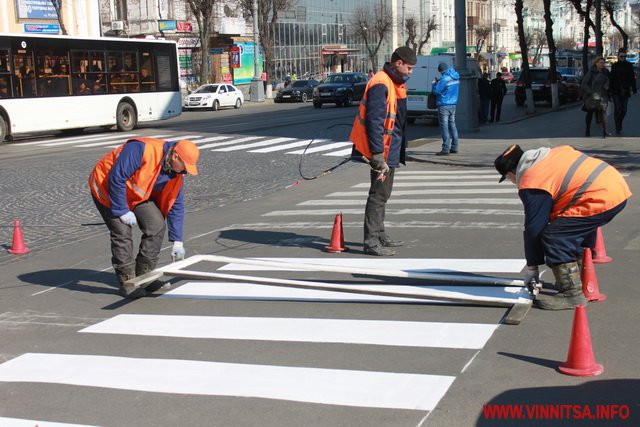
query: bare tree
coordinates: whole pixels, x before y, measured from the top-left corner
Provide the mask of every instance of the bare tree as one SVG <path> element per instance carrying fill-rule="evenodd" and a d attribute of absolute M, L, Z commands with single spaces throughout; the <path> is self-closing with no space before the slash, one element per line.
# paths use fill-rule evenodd
<path fill-rule="evenodd" d="M 415 17 L 411 17 L 405 20 L 405 28 L 407 32 L 407 38 L 405 42 L 405 46 L 412 47 L 419 55 L 422 51 L 422 49 L 429 41 L 433 32 L 439 27 L 435 21 L 435 17 L 430 18 L 422 28 L 418 29 L 418 22 Z"/>
<path fill-rule="evenodd" d="M 374 70 L 378 70 L 378 52 L 382 44 L 388 37 L 393 27 L 392 14 L 390 8 L 377 3 L 373 8 L 369 7 L 361 7 L 356 10 L 350 21 L 353 33 L 356 37 L 364 42 L 368 57 Z"/>
<path fill-rule="evenodd" d="M 546 40 L 549 49 L 549 80 L 551 84 L 551 91 L 552 109 L 555 110 L 560 107 L 560 103 L 558 89 L 556 56 L 556 48 L 553 36 L 553 20 L 551 16 L 551 0 L 543 0 L 545 27 Z"/>
<path fill-rule="evenodd" d="M 480 26 L 476 27 L 474 31 L 475 31 L 477 41 L 476 48 L 476 53 L 480 52 L 482 48 L 482 45 L 490 35 L 491 33 L 491 27 L 487 25 L 485 26 Z"/>
<path fill-rule="evenodd" d="M 534 49 L 534 55 L 531 62 L 535 66 L 540 58 L 542 51 L 546 43 L 546 37 L 543 31 L 538 29 L 533 30 L 527 29 L 525 32 L 525 38 L 526 44 Z"/>
<path fill-rule="evenodd" d="M 68 33 L 66 27 L 64 23 L 63 14 L 63 0 L 50 0 L 56 12 L 58 21 L 61 31 L 63 35 L 67 35 Z"/>
<path fill-rule="evenodd" d="M 535 105 L 533 97 L 533 93 L 531 87 L 531 80 L 529 71 L 528 54 L 528 47 L 527 38 L 525 34 L 523 19 L 523 9 L 524 7 L 523 0 L 515 0 L 515 10 L 517 21 L 519 43 L 521 52 L 522 64 L 522 74 L 525 87 L 527 110 L 527 114 L 533 114 L 535 111 Z"/>
<path fill-rule="evenodd" d="M 629 42 L 629 37 L 626 31 L 618 23 L 615 18 L 615 11 L 619 10 L 623 5 L 617 0 L 603 0 L 602 3 L 604 8 L 607 12 L 609 16 L 611 24 L 617 29 L 620 34 L 622 38 L 623 44 L 623 49 L 627 50 Z"/>
<path fill-rule="evenodd" d="M 289 9 L 295 4 L 295 0 L 257 0 L 258 8 L 258 32 L 262 49 L 265 72 L 273 79 L 275 75 L 275 65 L 273 61 L 274 54 L 275 36 L 276 25 L 278 18 L 278 12 Z M 239 0 L 246 17 L 253 17 L 253 0 Z"/>
<path fill-rule="evenodd" d="M 198 25 L 198 29 L 201 45 L 201 51 L 200 82 L 201 84 L 210 82 L 210 73 L 208 57 L 209 47 L 209 42 L 210 24 L 212 20 L 215 0 L 188 0 L 188 2 L 191 12 L 194 16 Z"/>

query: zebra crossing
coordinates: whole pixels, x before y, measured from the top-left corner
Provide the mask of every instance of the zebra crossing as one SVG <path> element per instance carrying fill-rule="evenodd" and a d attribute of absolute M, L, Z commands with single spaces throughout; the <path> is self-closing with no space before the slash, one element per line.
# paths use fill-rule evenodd
<path fill-rule="evenodd" d="M 192 134 L 169 133 L 153 135 L 146 135 L 131 133 L 103 134 L 61 138 L 47 139 L 16 144 L 17 147 L 26 147 L 57 148 L 61 147 L 89 149 L 93 148 L 110 149 L 120 146 L 127 139 L 139 137 L 144 137 L 174 140 L 188 139 L 195 143 L 201 151 L 205 150 L 213 152 L 230 152 L 241 151 L 254 154 L 262 154 L 280 152 L 284 154 L 297 155 L 302 154 L 307 146 L 306 154 L 317 153 L 324 156 L 342 157 L 350 155 L 352 143 L 348 141 L 334 141 L 326 139 L 306 139 L 302 138 L 253 136 L 234 134 L 207 136 Z"/>
<path fill-rule="evenodd" d="M 486 322 L 442 321 L 357 318 L 315 318 L 283 313 L 278 317 L 221 315 L 194 315 L 184 302 L 200 301 L 205 304 L 231 300 L 239 304 L 277 301 L 429 305 L 434 301 L 377 295 L 367 295 L 325 290 L 300 289 L 239 282 L 186 281 L 160 296 L 159 300 L 173 306 L 172 315 L 140 313 L 117 314 L 75 332 L 82 338 L 108 336 L 114 348 L 134 336 L 162 340 L 170 346 L 173 339 L 179 345 L 190 339 L 192 353 L 177 357 L 138 350 L 133 357 L 121 351 L 83 352 L 34 352 L 21 354 L 0 365 L 0 382 L 47 383 L 70 387 L 87 387 L 185 395 L 272 399 L 297 404 L 335 405 L 383 410 L 433 411 L 459 376 L 482 350 L 499 326 L 500 318 Z M 395 189 L 386 209 L 386 228 L 522 228 L 522 210 L 515 189 L 498 185 L 495 172 L 487 170 L 443 171 L 400 171 L 396 173 Z M 222 341 L 286 343 L 293 348 L 307 345 L 338 346 L 347 354 L 356 346 L 370 346 L 367 351 L 374 357 L 378 349 L 399 348 L 427 352 L 445 353 L 444 360 L 461 360 L 461 366 L 445 370 L 406 371 L 400 364 L 390 371 L 339 366 L 318 366 L 315 359 L 301 359 L 294 363 L 263 359 L 237 361 L 206 359 L 198 349 Z M 290 209 L 271 210 L 261 214 L 265 221 L 253 224 L 234 224 L 228 228 L 262 229 L 331 228 L 331 221 L 305 221 L 304 218 L 332 217 L 339 211 L 349 218 L 343 226 L 361 228 L 368 183 L 358 183 L 347 189 L 302 201 Z M 425 272 L 435 271 L 518 275 L 525 266 L 524 259 L 477 259 L 421 258 L 374 259 L 370 257 L 304 259 L 305 262 Z M 271 271 L 275 268 L 227 263 L 217 269 L 224 271 Z M 234 146 L 221 136 L 203 138 L 199 146 L 214 149 Z M 486 288 L 466 286 L 464 291 L 485 294 L 492 292 Z M 280 140 L 290 150 L 304 141 Z M 259 140 L 246 136 L 242 144 L 261 144 Z M 257 258 L 296 262 L 300 258 Z M 269 149 L 267 144 L 250 147 L 259 150 Z M 27 425 L 15 420 L 5 425 Z M 474 219 L 485 216 L 490 219 L 480 222 Z M 289 221 L 294 215 L 299 221 Z"/>

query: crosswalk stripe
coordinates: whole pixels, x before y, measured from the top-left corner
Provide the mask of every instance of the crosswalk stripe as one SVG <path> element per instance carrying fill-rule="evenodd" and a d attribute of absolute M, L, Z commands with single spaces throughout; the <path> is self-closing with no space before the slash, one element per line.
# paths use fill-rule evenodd
<path fill-rule="evenodd" d="M 314 153 L 316 152 L 327 151 L 332 150 L 337 148 L 341 148 L 348 145 L 352 145 L 352 142 L 337 142 L 333 143 L 320 146 L 307 149 L 306 154 Z M 304 153 L 304 150 L 296 150 L 294 151 L 288 152 L 285 154 L 293 154 L 295 155 Z"/>
<path fill-rule="evenodd" d="M 416 220 L 402 221 L 395 221 L 385 220 L 385 226 L 389 228 L 402 229 L 442 229 L 446 228 L 457 229 L 522 229 L 522 221 L 513 222 L 501 221 L 486 222 L 476 221 L 462 221 L 457 219 L 452 221 L 447 221 L 443 220 L 437 221 L 433 220 L 427 221 Z M 333 228 L 333 222 L 327 221 L 293 221 L 287 220 L 281 223 L 271 222 L 243 223 L 225 227 L 223 230 L 250 229 L 255 230 L 275 230 L 316 229 L 321 230 Z M 344 228 L 362 229 L 362 220 L 357 221 L 347 222 L 342 223 Z"/>
<path fill-rule="evenodd" d="M 122 139 L 122 140 L 133 137 L 140 136 L 137 134 L 119 134 L 115 135 L 112 135 L 104 137 L 100 135 L 96 137 L 91 138 L 97 142 L 102 141 Z M 54 147 L 59 146 L 76 144 L 80 141 L 74 140 L 64 140 L 64 141 L 42 144 L 40 145 L 47 147 Z"/>
<path fill-rule="evenodd" d="M 455 380 L 454 376 L 382 372 L 335 369 L 242 364 L 188 360 L 41 353 L 26 353 L 0 365 L 0 381 L 50 383 L 176 394 L 231 396 L 274 399 L 313 403 L 362 407 L 419 410 L 433 410 Z"/>
<path fill-rule="evenodd" d="M 293 142 L 286 144 L 254 150 L 248 152 L 255 153 L 267 153 L 277 151 L 281 151 L 296 147 L 305 146 L 310 144 L 312 140 L 309 139 L 305 140 L 298 140 L 297 142 Z M 314 140 L 312 144 L 316 144 L 322 141 L 327 141 L 325 140 Z"/>
<path fill-rule="evenodd" d="M 495 172 L 494 177 L 498 173 L 493 169 L 475 169 L 473 170 L 467 169 L 463 171 L 458 170 L 444 171 L 427 171 L 405 170 L 401 169 L 396 172 L 395 176 L 404 176 L 435 175 L 458 175 L 463 176 L 468 175 L 487 174 L 491 172 Z"/>
<path fill-rule="evenodd" d="M 354 267 L 389 270 L 398 270 L 416 272 L 443 272 L 447 271 L 473 273 L 520 273 L 527 263 L 524 259 L 502 259 L 466 258 L 406 258 L 384 259 L 360 258 L 339 259 L 329 258 L 277 258 L 261 257 L 252 259 L 258 260 L 275 261 L 286 263 L 294 263 L 315 264 L 346 267 Z M 245 264 L 228 263 L 218 269 L 224 271 L 282 271 L 284 268 L 269 267 Z"/>
<path fill-rule="evenodd" d="M 223 140 L 231 138 L 230 136 L 226 135 L 222 135 L 218 136 L 204 138 L 191 141 L 196 144 L 200 144 L 217 141 Z M 201 149 L 203 148 L 207 148 L 206 146 L 202 146 Z"/>
<path fill-rule="evenodd" d="M 421 187 L 464 187 L 487 186 L 500 186 L 501 184 L 496 180 L 494 181 L 466 181 L 462 182 L 458 181 L 430 182 L 394 182 L 394 188 Z M 369 188 L 371 184 L 369 183 L 361 183 L 353 186 L 350 188 Z"/>
<path fill-rule="evenodd" d="M 201 150 L 214 147 L 226 146 L 235 144 L 239 144 L 245 142 L 257 140 L 263 138 L 260 136 L 253 136 L 249 137 L 245 137 L 237 139 L 233 139 L 229 141 L 220 142 L 216 142 L 202 146 L 200 148 Z"/>
<path fill-rule="evenodd" d="M 388 200 L 387 205 L 417 205 L 421 204 L 466 205 L 474 205 L 478 204 L 487 205 L 521 205 L 520 199 L 516 198 L 484 198 L 462 199 L 415 199 L 393 198 Z M 364 206 L 366 203 L 366 199 L 314 199 L 301 202 L 295 206 L 351 206 L 349 205 Z"/>
<path fill-rule="evenodd" d="M 113 141 L 109 141 L 105 142 L 99 142 L 86 144 L 78 145 L 74 145 L 74 147 L 82 148 L 86 148 L 102 146 L 108 145 L 113 143 Z M 156 138 L 160 139 L 165 138 L 172 135 L 153 135 L 151 136 L 145 136 L 145 138 Z M 118 144 L 114 146 L 116 147 L 123 144 L 127 140 L 131 138 L 123 138 L 121 144 Z"/>
<path fill-rule="evenodd" d="M 349 148 L 337 151 L 324 154 L 323 155 L 323 156 L 327 156 L 342 157 L 349 156 L 351 155 L 353 151 L 351 147 Z"/>
<path fill-rule="evenodd" d="M 256 340 L 270 341 L 332 343 L 465 349 L 482 349 L 495 330 L 498 324 L 425 322 L 405 321 L 295 318 L 158 315 L 121 314 L 83 329 L 79 332 L 93 333 L 211 339 Z"/>
<path fill-rule="evenodd" d="M 400 190 L 392 192 L 394 197 L 403 196 L 408 196 L 442 194 L 517 194 L 517 188 L 510 187 L 508 188 L 496 188 L 492 189 L 486 188 L 458 189 L 440 189 L 418 190 Z M 328 194 L 327 197 L 367 197 L 368 193 L 367 191 L 345 191 L 343 192 L 336 192 Z"/>
<path fill-rule="evenodd" d="M 28 142 L 20 143 L 20 146 L 43 145 L 42 144 L 58 142 L 67 141 L 72 141 L 79 142 L 87 140 L 91 140 L 102 137 L 103 134 L 93 135 L 89 135 L 73 137 L 63 138 L 55 138 L 44 140 L 40 140 Z M 106 134 L 109 135 L 111 134 Z"/>
<path fill-rule="evenodd" d="M 271 145 L 279 144 L 281 142 L 285 142 L 294 140 L 295 138 L 280 137 L 280 138 L 269 139 L 257 142 L 229 147 L 217 149 L 211 151 L 226 152 L 243 150 L 260 147 Z"/>
<path fill-rule="evenodd" d="M 483 215 L 502 216 L 507 215 L 524 216 L 524 212 L 520 210 L 490 209 L 454 209 L 442 208 L 420 209 L 394 209 L 386 208 L 386 215 L 432 215 L 436 214 L 453 215 Z M 318 209 L 316 210 L 287 210 L 271 211 L 261 215 L 268 217 L 272 216 L 321 215 L 336 215 L 335 209 Z M 343 209 L 340 213 L 347 214 L 364 214 L 364 208 L 360 209 Z"/>
<path fill-rule="evenodd" d="M 462 173 L 458 175 L 402 175 L 398 176 L 397 171 L 394 177 L 394 187 L 397 181 L 410 181 L 421 180 L 425 181 L 434 180 L 451 180 L 478 179 L 484 179 L 493 180 L 497 183 L 499 176 L 497 173 L 484 175 L 475 175 L 469 176 L 468 174 Z"/>
<path fill-rule="evenodd" d="M 68 427 L 96 427 L 96 426 L 63 423 L 43 421 L 44 420 L 38 420 L 20 419 L 14 418 L 0 417 L 0 426 L 5 427 Z"/>

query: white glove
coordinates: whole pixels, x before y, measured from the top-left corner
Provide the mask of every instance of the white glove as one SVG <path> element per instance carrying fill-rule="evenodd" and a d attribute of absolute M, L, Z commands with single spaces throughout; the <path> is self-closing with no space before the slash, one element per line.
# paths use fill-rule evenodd
<path fill-rule="evenodd" d="M 533 282 L 537 283 L 541 282 L 540 281 L 539 275 L 540 277 L 538 266 L 528 266 L 527 272 L 526 272 L 524 281 L 525 285 L 529 285 Z"/>
<path fill-rule="evenodd" d="M 137 224 L 137 220 L 135 214 L 130 211 L 119 217 L 122 223 L 123 222 L 124 224 L 132 226 Z"/>
<path fill-rule="evenodd" d="M 183 242 L 179 241 L 174 241 L 173 246 L 171 253 L 172 258 L 176 261 L 182 260 L 185 258 L 186 252 L 183 246 Z"/>

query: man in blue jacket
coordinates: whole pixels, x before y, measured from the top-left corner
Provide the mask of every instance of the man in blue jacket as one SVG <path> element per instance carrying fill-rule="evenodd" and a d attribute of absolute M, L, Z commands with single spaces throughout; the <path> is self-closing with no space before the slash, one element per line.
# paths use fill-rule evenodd
<path fill-rule="evenodd" d="M 460 78 L 458 73 L 451 67 L 451 68 L 445 63 L 439 63 L 438 70 L 442 76 L 440 79 L 436 79 L 432 84 L 432 91 L 436 96 L 436 102 L 438 109 L 439 121 L 443 142 L 441 151 L 435 155 L 443 156 L 458 152 L 458 132 L 455 123 L 455 117 L 456 107 L 458 100 Z"/>

